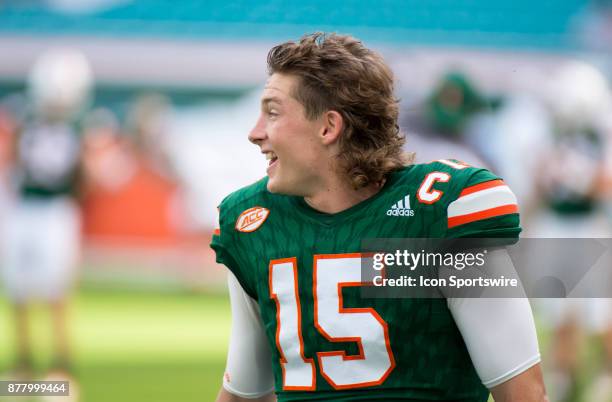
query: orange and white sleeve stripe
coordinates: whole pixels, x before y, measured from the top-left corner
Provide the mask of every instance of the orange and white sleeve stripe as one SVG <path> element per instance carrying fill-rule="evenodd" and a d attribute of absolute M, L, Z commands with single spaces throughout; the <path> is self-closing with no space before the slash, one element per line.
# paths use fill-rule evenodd
<path fill-rule="evenodd" d="M 456 200 L 449 204 L 448 209 L 448 228 L 450 228 L 477 221 L 518 212 L 517 198 L 510 189 L 503 181 L 498 179 L 477 184 L 464 189 Z"/>
<path fill-rule="evenodd" d="M 221 235 L 220 226 L 220 209 L 221 208 L 217 207 L 217 221 L 214 228 L 213 235 L 219 236 Z"/>

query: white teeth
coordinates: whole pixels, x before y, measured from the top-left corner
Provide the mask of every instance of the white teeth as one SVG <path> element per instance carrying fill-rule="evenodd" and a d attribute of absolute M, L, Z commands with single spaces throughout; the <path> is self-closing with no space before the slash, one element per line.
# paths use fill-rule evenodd
<path fill-rule="evenodd" d="M 264 155 L 266 155 L 266 160 L 276 159 L 277 157 L 275 153 L 273 152 L 268 152 Z"/>

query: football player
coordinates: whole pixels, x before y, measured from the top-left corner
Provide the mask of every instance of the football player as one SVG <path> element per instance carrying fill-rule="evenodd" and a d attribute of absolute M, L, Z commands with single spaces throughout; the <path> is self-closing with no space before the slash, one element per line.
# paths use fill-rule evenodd
<path fill-rule="evenodd" d="M 269 77 L 261 99 L 261 113 L 249 137 L 269 161 L 266 178 L 227 196 L 219 206 L 220 224 L 211 243 L 219 262 L 230 268 L 229 283 L 233 320 L 226 370 L 217 401 L 382 401 L 487 401 L 491 392 L 496 401 L 546 401 L 534 323 L 528 299 L 365 299 L 360 297 L 361 273 L 360 242 L 365 238 L 517 237 L 520 231 L 516 198 L 502 180 L 489 172 L 448 159 L 415 166 L 402 153 L 404 138 L 398 127 L 398 101 L 394 95 L 393 75 L 380 56 L 350 36 L 314 34 L 274 47 L 268 54 Z M 500 250 L 493 252 L 499 261 L 509 257 Z"/>
<path fill-rule="evenodd" d="M 564 63 L 550 77 L 545 98 L 550 117 L 549 145 L 545 151 L 537 154 L 541 161 L 535 187 L 543 202 L 538 215 L 534 215 L 525 231 L 528 236 L 555 238 L 611 238 L 612 229 L 606 215 L 606 185 L 602 185 L 610 157 L 608 149 L 612 132 L 609 122 L 612 102 L 607 79 L 601 71 L 591 64 L 581 61 L 572 60 Z M 566 299 L 543 299 L 539 304 L 545 318 L 544 323 L 552 327 L 551 353 L 549 372 L 544 374 L 547 378 L 551 400 L 564 402 L 578 400 L 584 388 L 583 400 L 608 402 L 612 400 L 612 300 L 603 298 L 574 298 L 570 293 Z M 602 341 L 604 353 L 600 355 L 602 369 L 588 387 L 582 385 L 582 367 L 585 363 L 581 357 L 584 341 L 583 333 L 587 333 Z"/>
<path fill-rule="evenodd" d="M 87 102 L 92 82 L 92 75 L 88 61 L 80 52 L 66 49 L 54 49 L 45 53 L 36 61 L 29 76 L 28 89 L 31 110 L 17 136 L 13 180 L 16 199 L 3 225 L 2 248 L 3 263 L 2 272 L 8 295 L 14 307 L 17 345 L 17 359 L 14 370 L 15 376 L 28 377 L 33 370 L 28 322 L 28 314 L 32 300 L 43 300 L 51 312 L 55 354 L 50 376 L 67 377 L 70 366 L 66 299 L 73 280 L 80 247 L 80 216 L 75 196 L 80 160 L 80 145 L 75 121 Z M 71 393 L 76 395 L 76 386 L 72 384 Z"/>

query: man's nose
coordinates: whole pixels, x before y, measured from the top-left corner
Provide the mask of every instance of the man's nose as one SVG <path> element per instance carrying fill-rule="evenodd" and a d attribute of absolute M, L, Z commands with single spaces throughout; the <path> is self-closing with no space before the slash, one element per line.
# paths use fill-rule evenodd
<path fill-rule="evenodd" d="M 265 127 L 264 122 L 263 116 L 260 115 L 255 125 L 251 130 L 248 136 L 249 141 L 255 144 L 256 144 L 260 141 L 264 140 L 266 137 Z"/>

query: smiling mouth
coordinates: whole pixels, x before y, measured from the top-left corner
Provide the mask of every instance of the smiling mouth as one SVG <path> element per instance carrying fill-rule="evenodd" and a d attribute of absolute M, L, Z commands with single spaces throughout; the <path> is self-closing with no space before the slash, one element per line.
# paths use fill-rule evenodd
<path fill-rule="evenodd" d="M 267 166 L 272 166 L 278 159 L 277 155 L 273 152 L 267 152 L 266 154 L 266 158 L 269 162 L 269 165 Z"/>

